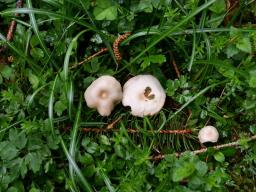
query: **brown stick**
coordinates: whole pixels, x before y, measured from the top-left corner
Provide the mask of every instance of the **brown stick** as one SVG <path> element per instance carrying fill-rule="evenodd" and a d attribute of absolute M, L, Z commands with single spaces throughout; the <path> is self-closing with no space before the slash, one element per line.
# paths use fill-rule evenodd
<path fill-rule="evenodd" d="M 107 125 L 106 129 L 113 129 L 118 122 L 122 119 L 122 116 L 121 116 L 109 124 Z"/>
<path fill-rule="evenodd" d="M 153 133 L 158 134 L 156 133 L 163 134 L 168 134 L 166 135 L 175 134 L 191 134 L 192 132 L 192 130 L 166 130 L 154 131 L 149 130 L 146 132 L 150 133 Z M 90 132 L 99 133 L 114 132 L 118 132 L 119 130 L 120 129 L 115 129 L 111 128 L 113 129 L 97 128 L 82 128 L 82 131 L 87 133 Z M 128 128 L 127 131 L 129 133 L 139 133 L 140 131 L 136 129 L 130 128 Z"/>
<path fill-rule="evenodd" d="M 12 20 L 10 24 L 8 30 L 6 37 L 7 41 L 12 41 L 14 35 L 13 35 L 17 25 L 16 21 Z M 17 0 L 16 4 L 16 8 L 22 8 L 23 6 L 23 1 L 21 0 Z M 2 46 L 0 49 L 0 53 L 4 51 L 6 48 L 6 46 Z M 19 13 L 15 13 L 15 16 L 18 17 L 19 15 Z"/>
<path fill-rule="evenodd" d="M 128 36 L 132 33 L 128 32 L 124 34 L 119 36 L 114 42 L 113 45 L 113 49 L 114 55 L 117 61 L 120 62 L 122 59 L 121 53 L 119 51 L 119 46 L 122 41 L 128 37 Z M 74 65 L 69 68 L 72 69 L 78 67 L 80 65 L 84 64 L 84 63 L 89 61 L 93 59 L 95 57 L 104 53 L 108 51 L 108 48 L 102 48 L 101 50 L 86 58 L 82 61 L 77 64 Z"/>
<path fill-rule="evenodd" d="M 173 58 L 172 62 L 174 69 L 178 78 L 180 78 L 181 75 L 176 63 L 174 59 Z"/>
<path fill-rule="evenodd" d="M 175 71 L 177 78 L 180 78 L 181 74 L 175 60 L 171 51 L 169 51 L 171 62 Z"/>
<path fill-rule="evenodd" d="M 228 147 L 235 147 L 240 146 L 239 140 L 237 140 L 237 141 L 225 144 L 214 146 L 213 148 L 217 150 Z M 150 157 L 151 160 L 155 160 L 156 161 L 164 159 L 167 156 L 163 154 L 161 154 L 159 155 Z M 196 155 L 199 154 L 204 153 L 208 151 L 208 148 L 202 148 L 204 149 L 194 150 L 196 151 L 191 151 L 192 153 Z M 252 136 L 246 140 L 249 142 L 255 140 L 256 140 L 256 135 L 254 135 Z M 181 152 L 183 153 L 175 153 L 176 158 L 177 157 L 181 156 L 186 152 Z"/>
<path fill-rule="evenodd" d="M 95 57 L 104 53 L 108 51 L 108 49 L 106 48 L 101 48 L 101 50 L 88 57 L 82 61 L 70 67 L 70 69 L 72 69 L 78 67 L 80 65 L 84 64 L 84 63 L 89 61 L 93 59 Z"/>

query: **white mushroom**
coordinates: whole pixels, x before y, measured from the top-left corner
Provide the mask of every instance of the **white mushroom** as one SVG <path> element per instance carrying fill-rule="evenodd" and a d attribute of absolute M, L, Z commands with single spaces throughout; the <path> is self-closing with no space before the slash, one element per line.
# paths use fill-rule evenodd
<path fill-rule="evenodd" d="M 128 80 L 125 84 L 123 88 L 123 98 L 122 102 L 124 106 L 130 106 L 132 115 L 142 117 L 148 115 L 153 115 L 159 112 L 163 106 L 165 102 L 166 95 L 165 92 L 160 83 L 154 76 L 150 75 L 138 75 Z"/>
<path fill-rule="evenodd" d="M 219 134 L 216 128 L 212 126 L 206 126 L 202 128 L 199 132 L 198 136 L 200 143 L 212 142 L 213 143 L 217 142 L 219 137 Z"/>
<path fill-rule="evenodd" d="M 100 115 L 103 116 L 109 116 L 115 105 L 121 102 L 122 98 L 122 89 L 120 84 L 114 77 L 106 75 L 100 77 L 94 81 L 92 83 L 86 90 L 84 94 L 85 100 L 87 104 L 88 107 L 92 108 L 96 108 Z"/>

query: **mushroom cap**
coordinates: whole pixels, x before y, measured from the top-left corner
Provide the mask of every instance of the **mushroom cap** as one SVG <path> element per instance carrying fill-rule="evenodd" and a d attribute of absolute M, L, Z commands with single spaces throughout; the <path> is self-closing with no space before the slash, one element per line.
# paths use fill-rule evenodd
<path fill-rule="evenodd" d="M 131 108 L 131 113 L 132 115 L 142 117 L 148 115 L 153 115 L 159 112 L 162 108 L 165 102 L 166 95 L 165 92 L 160 83 L 154 76 L 150 75 L 139 75 L 130 79 L 124 84 L 123 89 L 123 95 L 122 104 L 125 106 L 130 106 Z"/>
<path fill-rule="evenodd" d="M 88 107 L 92 108 L 96 108 L 100 115 L 103 116 L 109 116 L 115 105 L 121 102 L 122 98 L 122 88 L 120 83 L 113 77 L 108 75 L 105 75 L 100 77 L 94 81 L 92 83 L 86 90 L 84 94 L 84 97 Z"/>
<path fill-rule="evenodd" d="M 199 132 L 198 136 L 200 143 L 212 142 L 213 143 L 217 142 L 219 137 L 219 134 L 217 130 L 214 126 L 206 126 L 202 128 Z"/>

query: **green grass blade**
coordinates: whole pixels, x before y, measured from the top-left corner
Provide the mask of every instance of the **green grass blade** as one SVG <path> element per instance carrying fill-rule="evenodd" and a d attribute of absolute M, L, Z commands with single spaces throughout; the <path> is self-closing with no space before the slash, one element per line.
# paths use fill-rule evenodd
<path fill-rule="evenodd" d="M 18 121 L 12 124 L 7 127 L 3 128 L 1 128 L 0 133 L 1 134 L 8 130 L 9 129 L 17 125 L 18 125 L 23 122 L 23 120 L 19 120 L 21 121 Z"/>
<path fill-rule="evenodd" d="M 82 185 L 83 185 L 84 189 L 84 191 L 89 192 L 93 192 L 93 190 L 91 186 L 83 175 L 81 171 L 75 161 L 72 157 L 68 151 L 66 146 L 62 138 L 59 140 L 61 141 L 61 145 L 66 156 L 68 160 L 70 165 L 72 166 L 74 171 L 80 180 Z"/>
<path fill-rule="evenodd" d="M 197 36 L 195 32 L 196 28 L 196 26 L 195 22 L 192 21 L 191 24 L 192 22 L 193 30 L 193 41 L 192 50 L 189 63 L 188 67 L 188 71 L 190 72 L 192 68 L 193 63 L 195 58 L 195 53 L 197 52 L 195 52 L 197 44 L 196 41 L 197 43 L 196 39 L 197 41 Z M 175 2 L 185 15 L 189 15 L 188 14 L 184 8 L 183 5 L 181 5 L 179 1 L 175 0 Z"/>
<path fill-rule="evenodd" d="M 195 56 L 196 44 L 196 34 L 194 31 L 193 35 L 193 39 L 192 52 L 190 58 L 190 59 L 189 63 L 188 68 L 189 73 L 191 71 Z"/>
<path fill-rule="evenodd" d="M 50 125 L 52 133 L 53 134 L 55 135 L 54 130 L 54 125 L 53 118 L 54 120 L 53 113 L 54 98 L 54 94 L 55 90 L 58 77 L 58 73 L 55 78 L 51 89 L 50 96 L 48 104 L 48 113 Z"/>
<path fill-rule="evenodd" d="M 226 60 L 222 60 L 213 59 L 209 60 L 199 60 L 194 62 L 195 64 L 212 65 L 216 67 L 217 68 L 224 68 L 228 70 L 232 70 L 238 74 L 245 78 L 247 78 L 248 75 L 247 72 L 240 70 L 232 65 L 232 64 L 228 63 L 230 62 Z"/>
<path fill-rule="evenodd" d="M 78 38 L 83 34 L 89 30 L 83 30 L 74 37 L 70 43 L 68 47 L 67 51 L 65 55 L 63 69 L 64 73 L 65 89 L 67 97 L 68 105 L 68 110 L 70 119 L 72 118 L 72 114 L 73 96 L 73 82 L 69 79 L 71 79 L 69 76 L 69 66 L 70 56 L 71 58 L 73 48 L 76 47 Z"/>
<path fill-rule="evenodd" d="M 40 66 L 39 68 L 32 59 L 26 56 L 26 54 L 22 51 L 21 51 L 14 46 L 8 41 L 7 40 L 5 36 L 0 33 L 0 40 L 1 40 L 5 43 L 6 43 L 8 47 L 12 49 L 14 52 L 28 63 L 30 64 L 31 68 L 35 71 L 36 71 L 40 70 Z"/>
<path fill-rule="evenodd" d="M 82 31 L 75 36 L 70 43 L 67 50 L 64 60 L 63 70 L 64 72 L 64 79 L 66 82 L 69 78 L 68 74 L 69 70 L 69 63 L 70 57 L 72 53 L 73 48 L 76 46 L 78 38 L 84 33 L 88 31 L 89 30 L 84 30 Z"/>
<path fill-rule="evenodd" d="M 110 182 L 109 176 L 108 178 L 104 171 L 102 167 L 99 167 L 99 171 L 98 171 L 102 178 L 103 178 L 104 182 L 105 183 L 107 187 L 109 192 L 113 192 L 117 191 L 112 185 L 111 180 Z"/>
<path fill-rule="evenodd" d="M 44 2 L 56 8 L 61 8 L 62 5 L 63 7 L 63 3 L 60 2 L 62 1 L 52 0 L 41 0 Z"/>
<path fill-rule="evenodd" d="M 130 65 L 135 62 L 141 57 L 148 51 L 158 43 L 169 35 L 180 27 L 186 23 L 193 17 L 208 7 L 216 1 L 217 0 L 211 0 L 209 1 L 196 9 L 196 10 L 191 13 L 185 18 L 179 22 L 176 26 L 172 27 L 171 27 L 166 31 L 162 33 L 154 40 L 139 54 L 130 61 L 125 67 L 121 68 L 118 72 L 122 71 Z"/>
<path fill-rule="evenodd" d="M 50 84 L 48 83 L 46 84 L 45 84 L 34 91 L 34 93 L 28 98 L 27 102 L 27 106 L 30 107 L 30 106 L 34 100 L 35 96 L 44 88 Z"/>
<path fill-rule="evenodd" d="M 20 8 L 16 9 L 8 9 L 4 11 L 0 12 L 0 15 L 4 16 L 7 15 L 11 15 L 17 13 L 24 14 L 28 14 L 32 13 L 36 14 L 45 15 L 51 17 L 63 19 L 74 22 L 82 26 L 86 27 L 91 30 L 96 31 L 97 31 L 96 29 L 89 24 L 83 21 L 81 21 L 73 17 L 70 17 L 60 14 L 45 10 L 41 9 L 31 8 Z"/>
<path fill-rule="evenodd" d="M 95 23 L 91 15 L 91 14 L 86 7 L 86 5 L 85 1 L 81 0 L 79 0 L 80 4 L 82 5 L 83 9 L 89 18 L 92 24 L 96 27 Z"/>
<path fill-rule="evenodd" d="M 211 43 L 209 39 L 207 34 L 205 33 L 203 33 L 204 40 L 206 45 L 207 55 L 207 59 L 210 60 L 211 58 L 212 51 L 211 50 Z"/>
<path fill-rule="evenodd" d="M 35 17 L 34 13 L 29 13 L 30 21 L 31 21 L 31 25 L 36 36 L 41 46 L 48 58 L 50 57 L 49 51 L 47 49 L 42 39 L 41 39 L 37 23 Z M 32 5 L 31 0 L 27 0 L 27 2 L 26 0 L 28 8 L 33 8 Z"/>
<path fill-rule="evenodd" d="M 73 83 L 71 80 L 68 84 L 67 94 L 68 106 L 68 110 L 69 118 L 72 119 L 72 109 L 74 97 L 74 92 Z"/>
<path fill-rule="evenodd" d="M 202 28 L 200 29 L 190 29 L 173 32 L 169 35 L 171 36 L 186 35 L 197 33 L 213 33 L 228 32 L 232 31 L 232 28 Z M 131 35 L 120 44 L 123 45 L 129 44 L 128 43 L 132 40 L 145 36 L 154 35 L 160 35 L 161 33 L 162 32 L 158 29 L 150 29 L 149 33 L 148 31 L 147 33 L 147 29 L 143 29 L 136 32 Z M 256 29 L 250 28 L 246 28 L 242 29 L 237 28 L 236 30 L 237 30 L 240 32 L 248 32 L 248 33 L 252 32 L 256 32 Z M 162 29 L 164 29 L 163 27 Z"/>
<path fill-rule="evenodd" d="M 208 90 L 217 86 L 226 82 L 227 82 L 226 80 L 218 83 L 216 83 L 211 85 L 205 88 L 192 97 L 192 98 L 183 105 L 174 113 L 167 119 L 167 122 L 171 120 L 172 119 L 185 108 L 192 102 L 196 99 L 201 95 L 208 91 Z M 160 129 L 157 130 L 160 131 Z"/>
<path fill-rule="evenodd" d="M 71 135 L 71 140 L 69 149 L 69 153 L 73 160 L 75 161 L 76 146 L 77 142 L 77 135 L 79 126 L 81 110 L 81 98 L 80 100 L 77 112 L 75 121 L 73 127 Z M 72 182 L 75 187 L 76 185 L 74 172 L 74 168 L 71 162 L 69 162 L 69 171 Z"/>

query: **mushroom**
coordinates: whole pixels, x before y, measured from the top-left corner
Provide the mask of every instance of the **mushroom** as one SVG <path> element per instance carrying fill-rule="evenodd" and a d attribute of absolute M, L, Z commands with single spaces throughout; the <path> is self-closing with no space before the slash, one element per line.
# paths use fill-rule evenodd
<path fill-rule="evenodd" d="M 200 143 L 208 143 L 206 142 L 214 143 L 218 141 L 219 135 L 218 131 L 217 130 L 214 126 L 206 126 L 202 128 L 199 132 L 198 136 Z"/>
<path fill-rule="evenodd" d="M 160 83 L 154 76 L 150 75 L 139 75 L 130 79 L 124 84 L 123 89 L 123 95 L 122 104 L 125 106 L 130 106 L 131 108 L 131 114 L 135 116 L 142 117 L 148 115 L 153 115 L 159 112 L 163 106 L 165 102 L 166 95 L 165 92 Z"/>
<path fill-rule="evenodd" d="M 122 88 L 119 82 L 113 77 L 108 75 L 105 75 L 100 77 L 94 81 L 92 83 L 86 90 L 84 94 L 84 97 L 88 107 L 92 108 L 96 108 L 100 115 L 103 116 L 109 116 L 115 105 L 121 102 L 122 98 Z"/>

